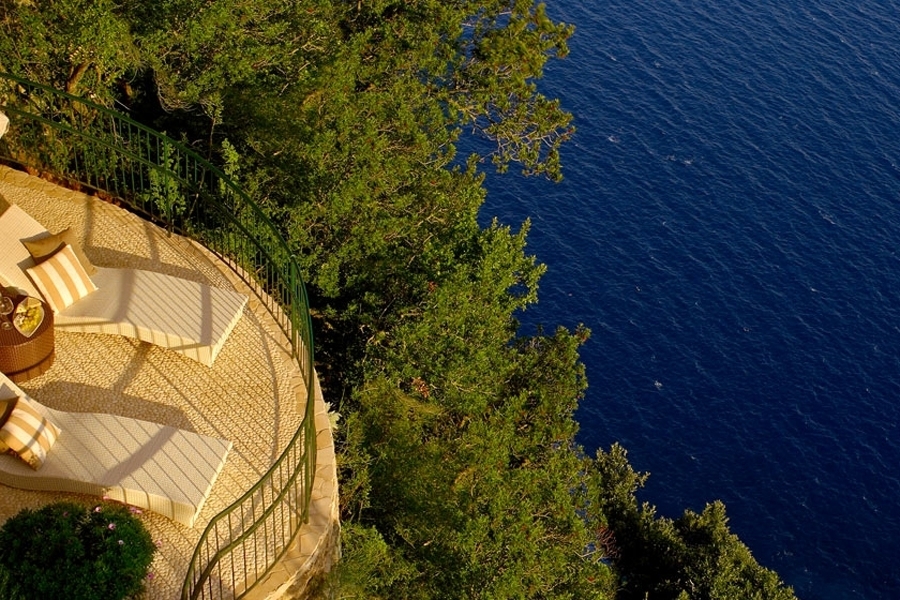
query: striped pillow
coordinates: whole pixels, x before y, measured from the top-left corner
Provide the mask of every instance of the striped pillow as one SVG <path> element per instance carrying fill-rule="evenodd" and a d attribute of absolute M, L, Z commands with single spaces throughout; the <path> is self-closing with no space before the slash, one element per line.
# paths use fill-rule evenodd
<path fill-rule="evenodd" d="M 0 399 L 0 428 L 5 423 L 15 406 L 17 397 L 6 399 Z M 5 442 L 0 437 L 0 454 L 6 453 L 9 449 Z"/>
<path fill-rule="evenodd" d="M 6 422 L 0 430 L 0 440 L 32 468 L 38 470 L 43 464 L 48 453 L 60 434 L 60 429 L 39 413 L 27 399 L 20 397 Z"/>
<path fill-rule="evenodd" d="M 96 274 L 97 269 L 90 261 L 82 249 L 75 233 L 71 228 L 65 228 L 57 233 L 44 236 L 37 239 L 23 239 L 22 243 L 34 260 L 34 264 L 39 264 L 60 250 L 63 244 L 69 244 L 88 276 Z"/>
<path fill-rule="evenodd" d="M 60 250 L 43 262 L 25 270 L 53 311 L 57 313 L 96 290 L 97 288 L 85 271 L 70 245 L 64 243 Z"/>

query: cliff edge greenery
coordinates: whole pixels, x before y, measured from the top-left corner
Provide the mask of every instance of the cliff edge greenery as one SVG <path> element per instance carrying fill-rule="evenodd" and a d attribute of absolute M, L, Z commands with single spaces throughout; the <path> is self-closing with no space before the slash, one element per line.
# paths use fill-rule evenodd
<path fill-rule="evenodd" d="M 574 412 L 588 384 L 578 353 L 590 331 L 561 329 L 520 336 L 515 315 L 536 301 L 543 267 L 526 250 L 528 223 L 479 225 L 476 216 L 484 198 L 481 169 L 513 167 L 533 176 L 560 179 L 559 147 L 574 134 L 569 113 L 535 86 L 547 61 L 564 58 L 573 28 L 549 18 L 542 5 L 527 0 L 0 0 L 0 69 L 101 102 L 186 142 L 225 168 L 279 224 L 301 263 L 315 310 L 317 365 L 328 398 L 343 414 L 338 430 L 343 560 L 320 594 L 335 598 L 450 598 L 793 599 L 776 574 L 761 567 L 729 529 L 721 502 L 672 520 L 635 498 L 647 475 L 634 473 L 619 445 L 588 457 L 576 443 Z M 482 155 L 459 157 L 455 151 L 462 136 L 478 136 Z"/>

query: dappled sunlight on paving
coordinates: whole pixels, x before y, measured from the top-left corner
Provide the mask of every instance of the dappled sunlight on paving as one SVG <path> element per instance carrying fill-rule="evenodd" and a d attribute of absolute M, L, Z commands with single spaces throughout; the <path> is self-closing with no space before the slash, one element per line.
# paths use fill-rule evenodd
<path fill-rule="evenodd" d="M 303 407 L 298 405 L 298 373 L 279 330 L 254 299 L 245 308 L 242 316 L 211 367 L 167 349 L 115 335 L 56 332 L 56 362 L 46 374 L 19 385 L 44 405 L 64 411 L 103 412 L 161 423 L 231 441 L 234 446 L 193 529 L 145 511 L 142 517 L 160 548 L 152 568 L 154 575 L 148 586 L 149 598 L 177 598 L 192 551 L 209 519 L 230 504 L 254 484 L 280 454 L 301 424 Z M 78 231 L 90 260 L 99 266 L 130 267 L 159 271 L 224 288 L 234 286 L 207 253 L 116 207 L 8 170 L 0 170 L 0 194 L 18 205 L 53 232 L 69 225 Z M 37 507 L 56 500 L 80 498 L 72 495 L 18 490 L 0 486 L 0 522 L 24 507 Z M 94 498 L 80 497 L 87 503 L 96 502 Z"/>

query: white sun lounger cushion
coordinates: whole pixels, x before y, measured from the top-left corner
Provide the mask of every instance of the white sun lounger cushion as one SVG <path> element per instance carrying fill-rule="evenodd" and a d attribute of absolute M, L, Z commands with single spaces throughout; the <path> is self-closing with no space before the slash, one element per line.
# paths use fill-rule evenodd
<path fill-rule="evenodd" d="M 189 527 L 193 526 L 219 474 L 232 447 L 231 442 L 155 423 L 110 414 L 65 412 L 51 409 L 29 398 L 15 385 L 0 373 L 0 397 L 14 394 L 27 397 L 32 406 L 63 431 L 48 453 L 41 469 L 35 471 L 14 455 L 0 455 L 0 483 L 17 488 L 40 491 L 60 491 L 104 497 L 156 512 Z"/>
<path fill-rule="evenodd" d="M 99 289 L 55 315 L 55 325 L 58 331 L 115 334 L 131 337 L 176 351 L 207 365 L 211 366 L 241 316 L 247 297 L 232 291 L 216 288 L 197 282 L 155 272 L 133 269 L 115 269 L 98 267 L 97 274 L 92 278 Z"/>

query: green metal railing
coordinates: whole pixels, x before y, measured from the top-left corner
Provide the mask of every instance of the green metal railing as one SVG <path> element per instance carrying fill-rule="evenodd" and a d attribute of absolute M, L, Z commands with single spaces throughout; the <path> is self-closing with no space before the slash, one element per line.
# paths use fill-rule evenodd
<path fill-rule="evenodd" d="M 11 119 L 10 130 L 0 141 L 0 158 L 32 168 L 109 195 L 171 231 L 195 240 L 216 253 L 255 290 L 261 301 L 291 341 L 293 355 L 305 378 L 307 399 L 304 420 L 280 457 L 249 491 L 210 521 L 195 549 L 182 589 L 182 599 L 240 597 L 256 584 L 287 549 L 306 519 L 315 473 L 316 451 L 314 408 L 313 342 L 308 300 L 297 264 L 277 227 L 249 197 L 218 168 L 187 147 L 108 108 L 51 88 L 0 72 L 0 108 Z"/>

